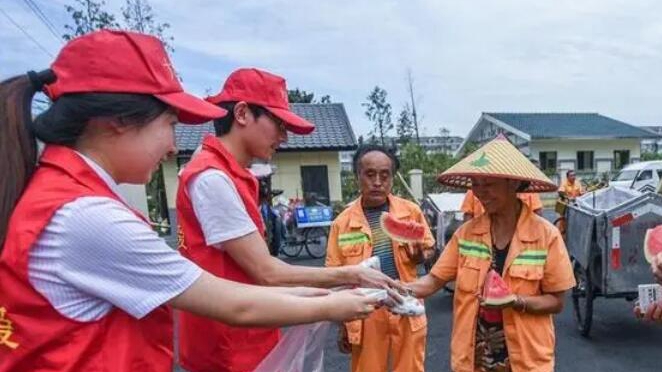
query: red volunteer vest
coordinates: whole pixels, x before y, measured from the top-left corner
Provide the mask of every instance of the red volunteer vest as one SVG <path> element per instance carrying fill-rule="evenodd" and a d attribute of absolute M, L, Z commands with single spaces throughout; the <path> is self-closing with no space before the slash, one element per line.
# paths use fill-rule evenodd
<path fill-rule="evenodd" d="M 82 158 L 66 147 L 48 145 L 40 160 L 40 164 L 11 216 L 6 239 L 0 261 L 0 372 L 38 371 L 43 372 L 114 371 L 127 372 L 131 371 L 170 372 L 173 364 L 172 351 L 172 317 L 169 309 L 163 305 L 139 320 L 118 309 L 114 309 L 99 321 L 79 322 L 64 317 L 54 309 L 46 299 L 33 288 L 28 279 L 28 265 L 29 251 L 56 211 L 65 204 L 82 196 L 102 196 L 120 200 Z"/>
<path fill-rule="evenodd" d="M 207 271 L 221 278 L 243 283 L 256 284 L 228 254 L 206 244 L 202 230 L 194 212 L 188 191 L 189 181 L 202 172 L 209 169 L 221 170 L 231 178 L 241 198 L 248 213 L 260 232 L 264 234 L 265 229 L 258 207 L 258 181 L 245 169 L 241 167 L 216 137 L 208 134 L 203 141 L 202 149 L 186 166 L 180 176 L 177 200 L 178 223 L 183 233 L 183 239 L 180 243 L 180 252 Z M 178 325 L 180 365 L 191 372 L 252 372 L 279 341 L 279 329 L 234 327 L 186 312 L 180 312 Z"/>

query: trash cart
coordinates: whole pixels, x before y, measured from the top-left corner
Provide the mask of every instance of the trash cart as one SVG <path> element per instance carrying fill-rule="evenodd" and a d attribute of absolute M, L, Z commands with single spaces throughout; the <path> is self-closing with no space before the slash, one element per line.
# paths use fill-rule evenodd
<path fill-rule="evenodd" d="M 591 328 L 593 311 L 593 302 L 596 297 L 613 298 L 622 298 L 631 301 L 637 298 L 638 285 L 651 282 L 650 266 L 645 259 L 643 246 L 646 230 L 662 223 L 662 197 L 654 193 L 642 193 L 635 190 L 610 187 L 581 196 L 566 208 L 567 229 L 564 241 L 572 258 L 577 285 L 572 291 L 572 300 L 577 328 L 583 336 L 588 336 Z"/>

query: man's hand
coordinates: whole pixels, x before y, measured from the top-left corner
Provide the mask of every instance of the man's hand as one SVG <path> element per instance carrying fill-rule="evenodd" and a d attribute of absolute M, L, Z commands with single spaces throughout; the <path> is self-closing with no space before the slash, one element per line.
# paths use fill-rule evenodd
<path fill-rule="evenodd" d="M 434 253 L 433 249 L 427 249 L 423 244 L 419 242 L 409 243 L 403 246 L 407 255 L 410 260 L 416 264 L 420 264 L 424 262 L 432 257 Z"/>
<path fill-rule="evenodd" d="M 648 309 L 647 309 L 646 313 L 643 313 L 637 302 L 634 308 L 634 313 L 637 318 L 643 319 L 650 322 L 656 322 L 662 324 L 662 301 L 649 305 Z"/>

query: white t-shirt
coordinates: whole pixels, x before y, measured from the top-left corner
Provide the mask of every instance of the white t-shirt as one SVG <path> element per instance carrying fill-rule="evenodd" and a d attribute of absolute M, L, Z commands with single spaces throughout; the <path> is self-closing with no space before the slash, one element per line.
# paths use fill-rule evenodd
<path fill-rule="evenodd" d="M 148 226 L 130 210 L 121 203 L 110 197 L 80 197 L 58 209 L 30 251 L 29 258 L 29 279 L 34 288 L 46 298 L 58 312 L 67 317 L 79 321 L 92 321 L 102 318 L 116 306 L 136 318 L 141 318 L 183 292 L 198 279 L 202 272 L 200 268 L 171 248 Z M 117 195 L 118 186 L 105 170 L 85 156 L 79 154 Z"/>
<path fill-rule="evenodd" d="M 234 184 L 227 174 L 222 171 L 214 169 L 209 169 L 198 174 L 189 184 L 188 191 L 196 217 L 200 224 L 204 235 L 206 244 L 220 249 L 224 248 L 222 242 L 242 237 L 257 231 L 257 227 L 250 217 L 240 196 Z"/>

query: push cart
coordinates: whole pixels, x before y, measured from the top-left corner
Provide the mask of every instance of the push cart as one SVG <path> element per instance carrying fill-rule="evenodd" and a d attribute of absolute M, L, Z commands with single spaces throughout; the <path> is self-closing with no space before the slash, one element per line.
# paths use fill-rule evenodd
<path fill-rule="evenodd" d="M 643 246 L 646 230 L 662 223 L 662 197 L 654 193 L 643 193 L 633 190 L 614 187 L 608 187 L 579 197 L 565 209 L 566 227 L 565 242 L 572 259 L 577 286 L 572 290 L 572 301 L 577 327 L 582 336 L 587 337 L 590 332 L 594 309 L 594 299 L 598 297 L 609 298 L 623 298 L 629 301 L 637 299 L 638 285 L 651 282 L 650 267 L 644 256 Z"/>

